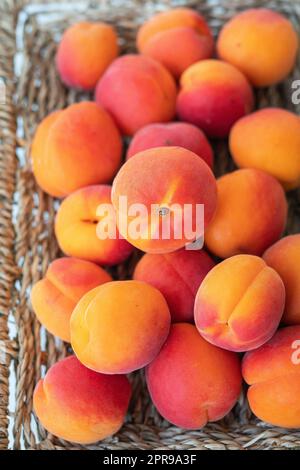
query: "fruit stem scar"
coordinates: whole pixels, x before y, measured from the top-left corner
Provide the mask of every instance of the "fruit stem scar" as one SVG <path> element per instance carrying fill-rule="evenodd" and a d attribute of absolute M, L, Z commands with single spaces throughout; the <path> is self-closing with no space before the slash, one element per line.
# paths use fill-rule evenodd
<path fill-rule="evenodd" d="M 158 209 L 158 213 L 160 217 L 161 217 L 165 216 L 169 214 L 170 210 L 168 207 L 161 207 Z"/>

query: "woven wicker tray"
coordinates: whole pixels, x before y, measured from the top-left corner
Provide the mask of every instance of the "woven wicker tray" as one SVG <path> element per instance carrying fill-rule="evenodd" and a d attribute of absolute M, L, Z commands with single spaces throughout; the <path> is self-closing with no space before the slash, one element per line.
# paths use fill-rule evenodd
<path fill-rule="evenodd" d="M 6 86 L 6 103 L 0 103 L 0 449 L 14 448 L 47 449 L 77 449 L 82 447 L 59 440 L 45 431 L 37 421 L 32 410 L 32 397 L 34 386 L 45 369 L 70 352 L 67 346 L 41 330 L 28 301 L 31 285 L 41 278 L 51 260 L 59 254 L 53 231 L 53 222 L 57 203 L 37 188 L 30 168 L 29 151 L 32 134 L 38 122 L 48 113 L 82 98 L 82 94 L 66 90 L 57 77 L 54 64 L 55 49 L 61 33 L 69 24 L 81 19 L 101 19 L 114 24 L 124 42 L 123 52 L 134 50 L 134 40 L 137 27 L 155 11 L 171 7 L 172 1 L 165 1 L 109 0 L 50 2 L 44 1 L 0 0 L 0 75 Z M 243 393 L 235 408 L 225 419 L 216 424 L 209 424 L 201 431 L 186 431 L 170 425 L 157 414 L 150 402 L 144 384 L 142 373 L 132 375 L 134 394 L 126 424 L 116 436 L 86 448 L 95 449 L 213 449 L 300 448 L 300 432 L 271 427 L 256 420 L 250 413 Z M 235 0 L 177 1 L 173 3 L 193 6 L 207 17 L 215 33 L 226 20 L 239 10 L 253 6 L 267 6 L 282 12 L 290 18 L 299 32 L 300 26 L 300 1 L 267 1 Z M 291 100 L 291 80 L 300 78 L 300 71 L 297 67 L 292 77 L 281 85 L 257 92 L 257 107 L 280 106 L 297 111 Z M 289 194 L 289 219 L 287 233 L 300 232 L 300 191 Z M 217 142 L 215 146 L 217 175 L 233 169 L 233 164 L 228 155 L 226 142 Z M 129 276 L 134 263 L 133 259 L 113 272 L 115 277 L 124 278 Z"/>

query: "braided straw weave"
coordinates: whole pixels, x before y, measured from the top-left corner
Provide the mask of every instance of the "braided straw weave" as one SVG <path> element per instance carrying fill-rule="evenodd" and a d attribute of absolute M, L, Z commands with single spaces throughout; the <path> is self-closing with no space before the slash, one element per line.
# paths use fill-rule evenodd
<path fill-rule="evenodd" d="M 289 431 L 268 426 L 251 415 L 243 393 L 234 410 L 222 422 L 207 425 L 202 431 L 187 431 L 171 426 L 156 413 L 145 389 L 142 373 L 132 374 L 134 393 L 126 423 L 117 435 L 92 446 L 83 447 L 60 440 L 46 432 L 37 421 L 32 409 L 32 398 L 34 386 L 46 368 L 70 352 L 67 346 L 42 330 L 32 311 L 28 300 L 31 286 L 44 274 L 50 261 L 59 255 L 53 229 L 53 222 L 57 203 L 38 188 L 32 175 L 29 157 L 30 141 L 37 124 L 48 113 L 83 98 L 82 94 L 64 89 L 58 78 L 54 64 L 56 45 L 62 32 L 69 24 L 82 19 L 103 20 L 114 24 L 123 42 L 123 51 L 133 51 L 137 27 L 154 12 L 167 8 L 173 4 L 191 6 L 203 13 L 216 33 L 222 24 L 236 12 L 252 6 L 267 6 L 282 12 L 292 20 L 296 28 L 300 30 L 300 0 L 255 1 L 247 0 L 170 1 L 106 0 L 51 2 L 44 1 L 0 0 L 0 78 L 6 85 L 6 103 L 0 103 L 0 448 L 55 449 L 209 449 L 300 448 L 300 431 Z M 300 79 L 300 60 L 291 78 L 281 85 L 257 92 L 257 107 L 280 106 L 297 111 L 291 100 L 291 80 Z M 289 219 L 287 233 L 300 232 L 300 191 L 289 195 Z M 233 164 L 228 155 L 226 142 L 215 143 L 217 175 L 233 169 Z M 117 268 L 114 274 L 118 279 L 130 276 L 134 262 L 133 258 L 125 265 Z"/>

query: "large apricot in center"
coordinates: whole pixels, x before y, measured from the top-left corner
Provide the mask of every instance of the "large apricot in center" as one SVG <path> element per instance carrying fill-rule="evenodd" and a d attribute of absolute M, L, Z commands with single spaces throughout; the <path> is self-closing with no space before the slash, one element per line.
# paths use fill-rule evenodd
<path fill-rule="evenodd" d="M 194 153 L 180 147 L 159 147 L 136 154 L 125 163 L 117 175 L 113 183 L 112 196 L 112 202 L 117 213 L 117 219 L 120 233 L 133 245 L 146 252 L 161 253 L 174 251 L 202 236 L 205 228 L 209 223 L 215 211 L 217 198 L 216 185 L 214 176 L 207 164 Z M 204 208 L 204 216 L 202 222 L 200 211 Z"/>

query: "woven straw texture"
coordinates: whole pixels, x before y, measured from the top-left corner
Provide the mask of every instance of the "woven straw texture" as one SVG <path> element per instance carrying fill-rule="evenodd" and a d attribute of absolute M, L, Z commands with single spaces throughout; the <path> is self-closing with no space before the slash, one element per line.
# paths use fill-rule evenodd
<path fill-rule="evenodd" d="M 0 449 L 14 448 L 39 449 L 77 449 L 82 447 L 59 440 L 45 431 L 37 421 L 32 409 L 32 397 L 35 384 L 48 367 L 71 352 L 67 346 L 42 330 L 30 307 L 29 294 L 32 284 L 42 277 L 50 261 L 60 255 L 52 228 L 57 202 L 43 193 L 36 185 L 31 171 L 29 155 L 31 138 L 38 122 L 51 111 L 83 98 L 84 95 L 65 89 L 58 79 L 54 64 L 56 45 L 63 30 L 70 24 L 80 19 L 103 20 L 115 25 L 123 42 L 123 52 L 132 51 L 137 27 L 154 12 L 175 5 L 192 6 L 205 15 L 216 34 L 222 24 L 236 12 L 252 6 L 268 6 L 289 16 L 299 32 L 300 26 L 300 0 L 280 1 L 223 0 L 197 1 L 150 1 L 126 0 L 49 2 L 45 1 L 0 0 L 0 76 L 6 84 L 6 101 L 0 104 Z M 172 426 L 159 417 L 149 400 L 141 372 L 132 375 L 134 393 L 126 423 L 117 435 L 95 445 L 84 447 L 91 449 L 267 449 L 300 448 L 300 431 L 289 431 L 268 426 L 251 416 L 243 393 L 234 410 L 222 422 L 207 425 L 202 431 L 186 431 Z M 291 78 L 281 85 L 257 92 L 257 107 L 280 106 L 299 112 L 292 102 L 291 80 L 300 79 L 300 60 Z M 289 194 L 289 219 L 287 233 L 300 232 L 300 191 Z M 233 169 L 233 164 L 228 155 L 226 142 L 217 142 L 215 146 L 217 175 Z M 114 273 L 116 278 L 129 277 L 134 263 L 134 258 L 124 266 L 118 267 Z"/>

